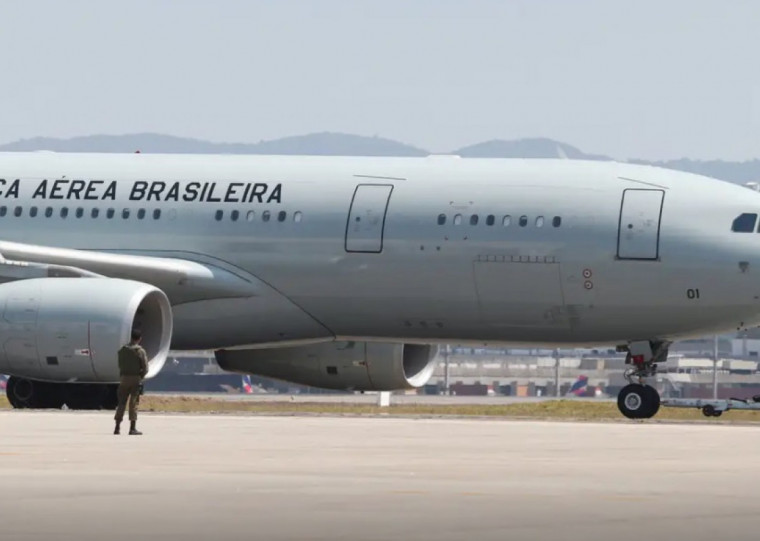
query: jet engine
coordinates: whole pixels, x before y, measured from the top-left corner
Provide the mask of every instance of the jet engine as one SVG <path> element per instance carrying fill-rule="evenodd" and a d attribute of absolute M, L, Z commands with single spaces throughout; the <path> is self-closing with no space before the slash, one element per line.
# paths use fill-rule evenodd
<path fill-rule="evenodd" d="M 20 378 L 50 382 L 117 382 L 119 378 L 117 350 L 128 341 L 133 327 L 141 329 L 143 345 L 149 358 L 149 378 L 161 371 L 169 350 L 172 332 L 172 316 L 171 307 L 165 294 L 151 285 L 127 280 L 104 278 L 41 278 L 17 281 L 0 285 L 0 372 Z"/>
<path fill-rule="evenodd" d="M 421 387 L 430 379 L 436 364 L 437 346 L 364 342 L 331 342 L 302 346 L 265 349 L 221 350 L 216 352 L 216 359 L 222 370 L 274 378 L 304 385 L 340 390 L 379 391 L 407 389 Z"/>

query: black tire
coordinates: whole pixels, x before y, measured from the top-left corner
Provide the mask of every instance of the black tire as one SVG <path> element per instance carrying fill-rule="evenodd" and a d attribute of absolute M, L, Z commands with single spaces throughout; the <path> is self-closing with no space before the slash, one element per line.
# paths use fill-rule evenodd
<path fill-rule="evenodd" d="M 646 415 L 642 418 L 652 418 L 658 413 L 661 403 L 659 392 L 653 387 L 646 385 L 645 384 L 644 389 L 648 396 L 647 402 L 648 402 Z"/>
<path fill-rule="evenodd" d="M 61 409 L 64 404 L 64 384 L 43 382 L 35 382 L 34 389 L 34 397 L 31 407 L 39 409 Z"/>
<path fill-rule="evenodd" d="M 34 390 L 34 382 L 28 379 L 11 377 L 8 382 L 9 398 L 14 407 L 20 409 L 33 408 Z"/>
<path fill-rule="evenodd" d="M 713 413 L 713 417 L 719 417 L 721 416 L 723 412 L 719 410 L 717 410 Z"/>
<path fill-rule="evenodd" d="M 118 385 L 105 385 L 106 389 L 101 404 L 101 408 L 105 410 L 116 410 L 118 403 Z"/>
<path fill-rule="evenodd" d="M 714 407 L 713 406 L 708 404 L 709 405 L 705 405 L 702 409 L 702 412 L 705 417 L 710 417 L 715 416 L 716 411 Z"/>
<path fill-rule="evenodd" d="M 21 409 L 26 407 L 17 397 L 15 393 L 16 389 L 16 385 L 18 381 L 18 378 L 11 376 L 8 380 L 6 384 L 6 395 L 9 402 L 14 409 Z"/>
<path fill-rule="evenodd" d="M 12 377 L 8 380 L 6 392 L 9 401 L 14 408 L 20 409 L 24 408 L 35 409 L 62 409 L 64 402 L 64 396 L 63 392 L 64 384 L 38 381 L 21 378 Z"/>
<path fill-rule="evenodd" d="M 68 408 L 74 410 L 98 410 L 102 408 L 106 392 L 105 386 L 96 384 L 67 384 L 65 391 L 65 402 Z"/>
<path fill-rule="evenodd" d="M 626 417 L 630 419 L 641 419 L 646 417 L 650 408 L 651 395 L 644 385 L 638 384 L 630 384 L 623 387 L 618 395 L 617 404 L 620 412 Z"/>

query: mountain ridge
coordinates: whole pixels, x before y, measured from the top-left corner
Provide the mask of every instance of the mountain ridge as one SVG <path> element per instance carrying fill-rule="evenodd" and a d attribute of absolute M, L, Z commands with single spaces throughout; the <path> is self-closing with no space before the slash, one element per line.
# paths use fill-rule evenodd
<path fill-rule="evenodd" d="M 209 142 L 199 139 L 146 132 L 120 135 L 93 135 L 67 138 L 34 137 L 0 145 L 0 151 L 29 151 L 46 150 L 60 152 L 119 152 L 221 154 L 258 154 L 342 156 L 382 156 L 413 157 L 434 154 L 422 148 L 383 137 L 357 135 L 335 132 L 318 132 L 250 143 Z M 548 138 L 535 137 L 512 140 L 494 139 L 463 147 L 449 152 L 466 158 L 553 158 L 599 160 L 613 160 L 602 154 L 589 154 L 572 145 Z M 742 161 L 680 159 L 666 160 L 628 159 L 630 163 L 651 165 L 695 173 L 735 183 L 760 182 L 760 159 Z"/>

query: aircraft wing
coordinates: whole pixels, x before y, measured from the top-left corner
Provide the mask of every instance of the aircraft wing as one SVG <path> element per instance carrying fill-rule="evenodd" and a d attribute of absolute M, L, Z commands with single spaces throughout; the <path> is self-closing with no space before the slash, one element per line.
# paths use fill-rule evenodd
<path fill-rule="evenodd" d="M 51 247 L 0 241 L 0 282 L 47 277 L 105 277 L 127 279 L 151 284 L 163 290 L 174 305 L 200 300 L 214 298 L 248 297 L 258 295 L 257 280 L 212 265 L 181 259 Z"/>

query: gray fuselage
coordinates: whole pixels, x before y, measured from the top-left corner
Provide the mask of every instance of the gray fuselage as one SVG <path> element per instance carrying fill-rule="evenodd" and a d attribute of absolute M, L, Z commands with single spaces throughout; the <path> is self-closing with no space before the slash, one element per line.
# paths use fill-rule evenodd
<path fill-rule="evenodd" d="M 559 160 L 486 160 L 449 157 L 411 158 L 360 158 L 12 153 L 0 155 L 0 224 L 3 240 L 34 245 L 165 257 L 193 261 L 229 272 L 251 284 L 256 294 L 184 299 L 166 291 L 174 306 L 174 349 L 196 349 L 309 342 L 339 338 L 402 342 L 569 344 L 621 343 L 639 339 L 670 339 L 760 324 L 759 233 L 731 231 L 737 216 L 759 212 L 760 195 L 745 188 L 690 174 L 629 164 Z"/>

